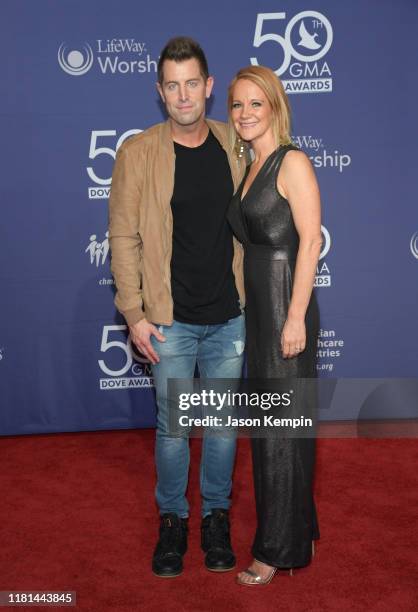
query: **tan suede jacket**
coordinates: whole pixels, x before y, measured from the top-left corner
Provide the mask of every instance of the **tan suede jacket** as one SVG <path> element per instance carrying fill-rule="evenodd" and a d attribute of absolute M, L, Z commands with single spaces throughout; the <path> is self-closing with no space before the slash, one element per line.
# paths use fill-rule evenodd
<path fill-rule="evenodd" d="M 173 225 L 171 202 L 174 186 L 175 156 L 169 121 L 154 126 L 126 141 L 118 150 L 113 171 L 109 209 L 109 236 L 112 256 L 111 261 L 111 270 L 115 280 L 117 290 L 115 304 L 130 326 L 145 317 L 148 321 L 158 324 L 171 325 L 173 321 L 173 302 L 171 292 L 171 281 L 170 266 L 172 251 L 172 231 Z M 226 124 L 208 119 L 207 124 L 228 155 L 235 191 L 243 175 L 245 168 L 245 160 L 229 154 L 227 148 Z M 233 271 L 242 308 L 245 302 L 243 276 L 243 249 L 234 237 Z"/>

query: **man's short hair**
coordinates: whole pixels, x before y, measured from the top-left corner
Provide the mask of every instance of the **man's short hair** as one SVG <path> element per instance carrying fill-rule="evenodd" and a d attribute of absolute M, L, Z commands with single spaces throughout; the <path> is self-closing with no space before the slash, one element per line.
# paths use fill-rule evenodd
<path fill-rule="evenodd" d="M 193 38 L 181 36 L 170 39 L 162 51 L 158 63 L 158 80 L 161 86 L 163 82 L 163 65 L 165 60 L 172 60 L 176 62 L 180 62 L 194 58 L 199 62 L 200 70 L 205 82 L 209 76 L 209 72 L 208 65 L 205 54 L 199 44 Z"/>

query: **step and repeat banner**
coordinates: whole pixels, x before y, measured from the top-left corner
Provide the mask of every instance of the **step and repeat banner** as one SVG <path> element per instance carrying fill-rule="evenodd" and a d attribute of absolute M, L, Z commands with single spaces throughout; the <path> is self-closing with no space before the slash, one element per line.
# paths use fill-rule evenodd
<path fill-rule="evenodd" d="M 293 140 L 310 156 L 321 187 L 323 207 L 323 247 L 316 277 L 316 290 L 321 309 L 321 328 L 318 340 L 318 374 L 325 378 L 414 378 L 417 374 L 418 237 L 416 139 L 418 4 L 415 0 L 308 0 L 242 0 L 238 3 L 159 0 L 153 3 L 101 0 L 3 0 L 0 9 L 2 76 L 0 84 L 1 160 L 1 207 L 0 434 L 6 434 L 145 427 L 155 424 L 155 407 L 150 366 L 131 346 L 125 323 L 114 308 L 114 285 L 109 266 L 108 202 L 115 152 L 127 138 L 166 118 L 155 89 L 158 55 L 170 36 L 189 35 L 199 40 L 206 53 L 216 87 L 207 108 L 209 117 L 226 119 L 226 87 L 238 69 L 248 64 L 267 64 L 282 79 L 293 109 Z M 374 417 L 404 416 L 379 394 L 372 411 Z M 333 411 L 332 418 L 357 418 L 357 405 L 340 413 Z"/>

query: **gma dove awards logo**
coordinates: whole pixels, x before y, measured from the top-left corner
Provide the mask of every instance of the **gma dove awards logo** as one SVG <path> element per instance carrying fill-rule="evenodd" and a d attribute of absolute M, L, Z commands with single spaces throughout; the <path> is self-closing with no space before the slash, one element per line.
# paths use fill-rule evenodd
<path fill-rule="evenodd" d="M 266 46 L 250 59 L 251 65 L 269 65 L 281 80 L 287 94 L 326 93 L 332 92 L 333 86 L 332 73 L 328 62 L 324 59 L 333 44 L 333 28 L 327 17 L 318 11 L 306 10 L 298 13 L 291 18 L 285 27 L 286 16 L 285 12 L 257 14 L 253 45 L 257 49 L 268 42 Z M 273 44 L 275 50 L 272 56 Z M 281 59 L 281 64 L 277 66 Z"/>
<path fill-rule="evenodd" d="M 331 273 L 326 261 L 323 261 L 327 255 L 331 247 L 331 237 L 329 232 L 325 226 L 321 224 L 322 247 L 317 267 L 314 285 L 316 287 L 331 287 Z"/>
<path fill-rule="evenodd" d="M 127 329 L 127 325 L 104 325 L 100 345 L 100 351 L 103 357 L 97 361 L 101 372 L 99 380 L 99 388 L 104 391 L 113 390 L 140 389 L 148 389 L 154 387 L 151 365 L 147 358 L 139 352 L 131 339 L 130 335 L 126 335 Z"/>

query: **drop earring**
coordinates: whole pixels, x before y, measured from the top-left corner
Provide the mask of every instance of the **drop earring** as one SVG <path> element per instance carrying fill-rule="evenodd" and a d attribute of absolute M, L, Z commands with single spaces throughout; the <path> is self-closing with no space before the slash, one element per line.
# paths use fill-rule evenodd
<path fill-rule="evenodd" d="M 245 148 L 243 140 L 241 138 L 237 138 L 236 145 L 235 145 L 237 157 L 240 158 L 241 158 L 244 156 L 244 152 Z"/>

